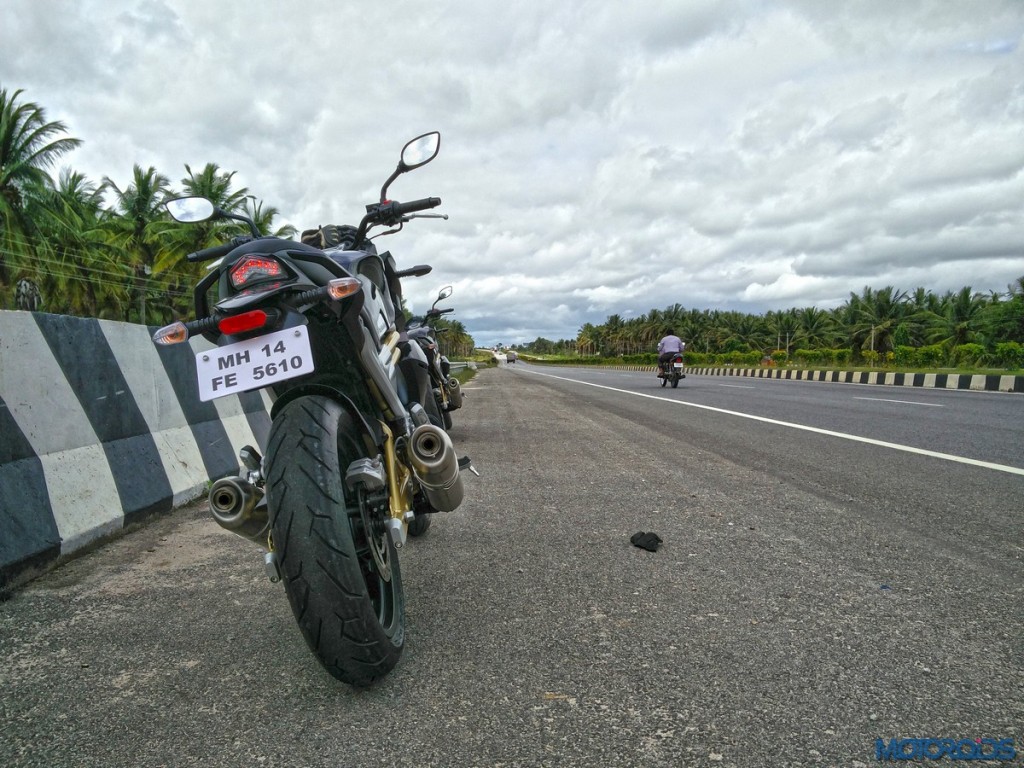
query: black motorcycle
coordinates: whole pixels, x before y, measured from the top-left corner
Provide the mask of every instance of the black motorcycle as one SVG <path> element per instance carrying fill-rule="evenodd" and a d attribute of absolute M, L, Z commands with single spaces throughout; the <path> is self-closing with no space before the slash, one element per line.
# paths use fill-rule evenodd
<path fill-rule="evenodd" d="M 451 374 L 450 360 L 440 352 L 438 336 L 447 332 L 448 328 L 437 328 L 431 325 L 433 321 L 456 310 L 450 308 L 438 309 L 437 304 L 451 296 L 452 292 L 451 286 L 446 286 L 439 293 L 431 308 L 422 317 L 418 316 L 411 317 L 407 322 L 408 335 L 421 346 L 428 362 L 433 390 L 444 428 L 451 429 L 453 424 L 451 412 L 463 406 L 463 396 L 459 380 Z"/>
<path fill-rule="evenodd" d="M 683 351 L 675 353 L 666 363 L 659 360 L 658 366 L 657 377 L 661 379 L 661 386 L 665 387 L 669 382 L 673 388 L 677 388 L 680 379 L 685 377 Z"/>
<path fill-rule="evenodd" d="M 220 259 L 194 290 L 197 320 L 167 326 L 154 334 L 156 344 L 179 344 L 201 334 L 210 344 L 196 354 L 196 376 L 202 401 L 266 387 L 274 403 L 265 455 L 249 445 L 240 453 L 244 473 L 214 482 L 208 500 L 218 524 L 266 547 L 265 564 L 272 582 L 281 580 L 306 643 L 331 675 L 355 686 L 366 686 L 395 667 L 405 643 L 405 605 L 398 553 L 412 524 L 438 511 L 452 511 L 460 505 L 464 492 L 460 472 L 470 461 L 458 459 L 448 434 L 440 427 L 429 362 L 418 344 L 407 339 L 401 308 L 401 277 L 429 273 L 428 266 L 399 271 L 390 252 L 379 253 L 366 235 L 381 225 L 392 235 L 414 218 L 439 216 L 419 213 L 440 205 L 438 197 L 403 203 L 387 199 L 388 186 L 400 175 L 433 161 L 441 145 L 436 131 L 407 142 L 398 165 L 358 226 L 311 229 L 302 242 L 261 235 L 250 218 L 217 209 L 206 199 L 187 196 L 166 204 L 176 221 L 195 222 L 223 218 L 246 222 L 252 234 L 188 255 L 189 262 Z"/>

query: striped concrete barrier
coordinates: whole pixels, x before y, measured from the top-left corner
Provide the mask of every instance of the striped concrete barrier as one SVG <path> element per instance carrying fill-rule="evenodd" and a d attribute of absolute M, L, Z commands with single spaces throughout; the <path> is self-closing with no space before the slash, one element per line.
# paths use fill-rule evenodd
<path fill-rule="evenodd" d="M 1024 393 L 1024 376 L 1018 375 L 983 374 L 902 373 L 879 371 L 812 370 L 779 368 L 693 367 L 689 366 L 683 369 L 687 375 L 707 375 L 748 377 L 858 384 L 1005 392 Z M 656 372 L 656 366 L 634 364 L 630 365 L 585 366 L 600 369 L 633 372 Z M 531 361 L 539 364 L 572 367 L 574 363 L 553 363 L 545 361 Z"/>
<path fill-rule="evenodd" d="M 689 367 L 687 373 L 702 375 L 735 376 L 875 385 L 1024 393 L 1024 376 L 1014 375 L 984 374 L 904 373 L 876 371 L 806 370 L 802 369 L 768 368 Z"/>
<path fill-rule="evenodd" d="M 136 522 L 170 510 L 203 494 L 208 480 L 238 472 L 238 450 L 246 444 L 263 446 L 269 430 L 269 402 L 258 392 L 200 403 L 195 378 L 194 354 L 211 346 L 204 339 L 160 350 L 151 343 L 151 328 L 123 323 L 36 313 L 0 311 L 0 592 L 61 559 Z"/>

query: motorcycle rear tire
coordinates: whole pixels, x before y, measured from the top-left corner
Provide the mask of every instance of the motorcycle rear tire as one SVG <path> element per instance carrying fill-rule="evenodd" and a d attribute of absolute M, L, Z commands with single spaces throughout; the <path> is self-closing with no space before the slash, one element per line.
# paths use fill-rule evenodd
<path fill-rule="evenodd" d="M 680 378 L 678 374 L 674 374 L 672 380 L 672 388 L 677 388 L 679 383 L 679 378 Z"/>
<path fill-rule="evenodd" d="M 312 652 L 332 676 L 353 686 L 366 687 L 395 667 L 403 650 L 405 635 L 405 606 L 398 556 L 382 520 L 374 520 L 373 531 L 366 531 L 357 499 L 345 489 L 343 475 L 351 462 L 367 455 L 362 434 L 349 413 L 337 401 L 321 396 L 304 396 L 286 405 L 271 425 L 267 455 L 267 495 L 271 518 L 273 543 L 287 596 L 302 634 Z M 376 564 L 373 547 L 388 566 L 387 579 Z"/>

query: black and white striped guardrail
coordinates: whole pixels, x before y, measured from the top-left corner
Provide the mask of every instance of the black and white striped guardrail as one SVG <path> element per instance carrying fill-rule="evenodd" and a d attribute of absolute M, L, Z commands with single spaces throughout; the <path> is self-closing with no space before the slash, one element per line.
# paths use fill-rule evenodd
<path fill-rule="evenodd" d="M 983 391 L 1024 393 L 1024 376 L 1007 374 L 906 373 L 874 371 L 816 370 L 783 368 L 689 367 L 683 368 L 687 375 L 702 375 L 733 376 L 841 383 Z M 657 366 L 633 364 L 629 365 L 587 366 L 608 370 L 655 373 Z M 561 365 L 572 366 L 572 363 L 548 363 L 544 365 Z"/>
<path fill-rule="evenodd" d="M 269 403 L 261 393 L 249 393 L 201 403 L 195 377 L 195 354 L 210 346 L 202 339 L 174 347 L 158 348 L 151 341 L 152 328 L 124 323 L 37 313 L 0 311 L 0 592 L 60 559 L 133 523 L 170 510 L 203 494 L 208 480 L 238 472 L 238 450 L 246 444 L 262 446 L 270 429 Z"/>
<path fill-rule="evenodd" d="M 809 370 L 805 369 L 769 368 L 688 367 L 685 372 L 701 375 L 737 376 L 874 385 L 988 391 L 996 391 L 1024 393 L 1024 376 L 992 374 L 922 373 L 902 373 L 882 371 Z"/>

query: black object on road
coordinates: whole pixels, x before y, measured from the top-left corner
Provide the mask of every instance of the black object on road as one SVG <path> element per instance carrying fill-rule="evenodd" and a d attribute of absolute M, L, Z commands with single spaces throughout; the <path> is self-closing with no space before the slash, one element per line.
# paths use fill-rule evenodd
<path fill-rule="evenodd" d="M 660 544 L 663 543 L 661 538 L 656 534 L 652 532 L 638 532 L 631 537 L 631 543 L 636 546 L 652 552 L 656 552 Z"/>

